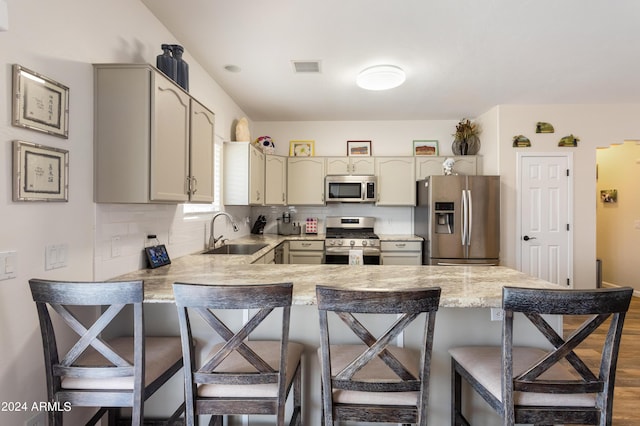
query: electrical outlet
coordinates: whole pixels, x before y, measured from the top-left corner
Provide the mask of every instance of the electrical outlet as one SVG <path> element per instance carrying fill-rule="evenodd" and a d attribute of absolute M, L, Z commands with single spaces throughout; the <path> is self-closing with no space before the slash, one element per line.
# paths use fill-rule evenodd
<path fill-rule="evenodd" d="M 46 419 L 45 412 L 41 411 L 35 415 L 25 421 L 25 426 L 46 426 Z"/>
<path fill-rule="evenodd" d="M 500 308 L 491 308 L 491 321 L 503 321 L 504 319 L 504 310 Z"/>
<path fill-rule="evenodd" d="M 47 245 L 45 248 L 45 270 L 51 270 L 65 267 L 67 266 L 68 248 L 68 243 L 62 243 L 58 244 Z"/>

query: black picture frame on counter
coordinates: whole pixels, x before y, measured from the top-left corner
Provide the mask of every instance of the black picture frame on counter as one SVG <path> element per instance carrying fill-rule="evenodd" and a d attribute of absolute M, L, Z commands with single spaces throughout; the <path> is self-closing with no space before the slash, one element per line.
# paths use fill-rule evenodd
<path fill-rule="evenodd" d="M 147 258 L 149 268 L 152 269 L 162 266 L 167 265 L 171 263 L 171 261 L 166 248 L 164 244 L 152 246 L 144 248 Z"/>

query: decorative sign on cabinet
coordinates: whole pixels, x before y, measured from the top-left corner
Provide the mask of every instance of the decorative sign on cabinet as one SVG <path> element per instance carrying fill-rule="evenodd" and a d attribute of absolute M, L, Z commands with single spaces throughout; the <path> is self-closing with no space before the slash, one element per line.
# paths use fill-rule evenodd
<path fill-rule="evenodd" d="M 213 202 L 213 170 L 214 114 L 152 66 L 144 64 L 94 64 L 95 105 L 95 201 L 104 203 Z"/>

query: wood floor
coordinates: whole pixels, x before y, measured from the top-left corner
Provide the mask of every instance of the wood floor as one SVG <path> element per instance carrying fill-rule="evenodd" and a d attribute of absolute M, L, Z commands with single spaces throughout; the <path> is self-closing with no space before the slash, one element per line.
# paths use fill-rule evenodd
<path fill-rule="evenodd" d="M 613 426 L 640 426 L 640 297 L 634 297 L 629 311 L 626 316 L 620 348 L 617 370 L 613 412 Z M 582 348 L 578 351 L 580 356 L 587 362 L 595 356 L 589 356 L 589 352 L 596 353 L 600 351 L 604 340 L 604 333 L 600 333 L 589 340 L 585 341 Z M 565 334 L 576 327 L 577 320 L 569 321 L 568 319 L 565 323 Z"/>

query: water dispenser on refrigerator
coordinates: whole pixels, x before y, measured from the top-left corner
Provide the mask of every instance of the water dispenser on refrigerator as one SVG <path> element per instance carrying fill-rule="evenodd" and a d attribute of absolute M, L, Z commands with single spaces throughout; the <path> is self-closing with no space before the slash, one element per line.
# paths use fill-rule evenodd
<path fill-rule="evenodd" d="M 455 211 L 453 202 L 436 202 L 434 210 L 434 217 L 435 223 L 434 229 L 435 233 L 440 234 L 452 234 L 454 231 L 454 215 Z"/>

